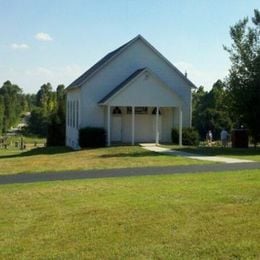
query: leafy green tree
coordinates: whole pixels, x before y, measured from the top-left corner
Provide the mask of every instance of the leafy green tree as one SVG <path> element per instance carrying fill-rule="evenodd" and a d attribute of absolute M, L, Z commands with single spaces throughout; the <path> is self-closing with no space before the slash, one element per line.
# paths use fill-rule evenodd
<path fill-rule="evenodd" d="M 65 99 L 66 101 L 65 86 L 63 85 L 58 85 L 56 91 L 56 97 L 57 101 L 56 99 L 57 107 L 57 113 L 58 113 L 60 117 L 64 117 L 65 119 L 65 109 L 66 103 Z"/>
<path fill-rule="evenodd" d="M 201 86 L 193 92 L 192 97 L 193 102 L 192 103 L 193 107 L 193 111 L 192 118 L 193 125 L 198 131 L 201 139 L 205 138 L 208 127 L 201 123 L 205 123 L 201 119 L 206 108 L 206 103 L 207 97 L 206 99 L 207 92 L 205 91 L 203 86 Z"/>
<path fill-rule="evenodd" d="M 213 108 L 217 110 L 225 111 L 229 111 L 228 98 L 228 97 L 225 84 L 221 80 L 217 80 L 213 85 L 211 91 L 209 92 L 208 103 L 208 107 Z"/>
<path fill-rule="evenodd" d="M 36 97 L 36 105 L 41 108 L 42 108 L 44 112 L 46 115 L 54 111 L 56 107 L 56 93 L 52 91 L 52 87 L 50 83 L 49 83 L 42 85 L 39 91 L 37 92 Z"/>
<path fill-rule="evenodd" d="M 65 145 L 65 102 L 66 98 L 65 91 L 65 86 L 63 85 L 59 85 L 56 90 L 56 105 L 57 103 L 56 109 L 50 116 L 50 118 L 48 126 L 47 145 L 50 146 L 56 146 Z"/>
<path fill-rule="evenodd" d="M 205 91 L 202 86 L 193 92 L 193 125 L 198 131 L 200 135 L 201 140 L 204 140 L 208 130 L 212 130 L 214 139 L 219 139 L 221 130 L 222 128 L 226 128 L 229 132 L 232 126 L 232 121 L 230 117 L 228 103 L 227 92 L 225 88 L 225 84 L 220 80 L 213 84 L 212 88 L 209 92 Z"/>
<path fill-rule="evenodd" d="M 43 109 L 38 107 L 32 110 L 31 115 L 29 121 L 29 125 L 28 132 L 31 134 L 37 135 L 42 137 L 46 137 L 47 136 L 48 120 L 49 120 L 48 115 L 46 115 Z"/>
<path fill-rule="evenodd" d="M 25 112 L 29 112 L 33 110 L 36 106 L 36 94 L 26 94 L 25 97 L 26 101 L 28 105 L 28 110 L 23 111 Z"/>
<path fill-rule="evenodd" d="M 4 124 L 4 111 L 5 113 L 4 108 L 5 110 L 4 103 L 4 99 L 1 95 L 0 97 L 0 134 L 1 136 Z"/>
<path fill-rule="evenodd" d="M 32 111 L 29 126 L 29 132 L 38 135 L 47 137 L 47 145 L 65 145 L 65 102 L 66 98 L 64 85 L 58 85 L 56 91 L 52 91 L 52 87 L 50 83 L 46 84 L 42 85 L 40 89 L 37 93 L 35 97 L 35 103 L 36 105 Z M 32 95 L 31 100 L 32 107 L 34 105 L 33 98 L 34 98 Z"/>
<path fill-rule="evenodd" d="M 47 144 L 49 146 L 61 146 L 65 145 L 65 119 L 62 117 L 56 112 L 56 113 L 51 114 L 49 120 L 48 125 Z"/>
<path fill-rule="evenodd" d="M 4 111 L 3 122 L 2 131 L 5 132 L 11 127 L 15 125 L 18 121 L 20 117 L 22 110 L 22 95 L 23 97 L 22 90 L 17 85 L 13 84 L 9 81 L 6 81 L 0 89 L 0 97 L 1 95 L 3 100 L 4 106 Z"/>
<path fill-rule="evenodd" d="M 250 27 L 248 18 L 245 18 L 230 28 L 230 35 L 232 40 L 232 44 L 230 48 L 225 47 L 223 48 L 229 52 L 231 63 L 231 68 L 229 74 L 227 87 L 230 98 L 230 105 L 232 109 L 233 117 L 237 119 L 237 123 L 245 125 L 249 128 L 251 134 L 255 145 L 260 141 L 260 126 L 259 122 L 260 114 L 260 14 L 259 10 L 254 10 L 254 16 L 252 19 L 252 24 Z"/>

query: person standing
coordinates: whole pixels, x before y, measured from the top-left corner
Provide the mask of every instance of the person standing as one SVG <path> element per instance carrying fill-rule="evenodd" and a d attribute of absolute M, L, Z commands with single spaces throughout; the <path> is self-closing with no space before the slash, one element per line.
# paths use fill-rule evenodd
<path fill-rule="evenodd" d="M 206 139 L 209 147 L 210 146 L 212 145 L 213 136 L 211 130 L 209 130 L 206 136 Z"/>
<path fill-rule="evenodd" d="M 222 145 L 222 147 L 227 147 L 228 143 L 228 132 L 224 129 L 223 128 L 220 134 Z"/>

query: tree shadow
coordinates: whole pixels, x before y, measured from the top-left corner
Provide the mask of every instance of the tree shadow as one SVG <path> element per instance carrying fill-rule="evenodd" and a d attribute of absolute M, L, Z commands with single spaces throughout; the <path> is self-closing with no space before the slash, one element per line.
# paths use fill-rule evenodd
<path fill-rule="evenodd" d="M 14 158 L 21 157 L 25 157 L 41 155 L 45 155 L 62 154 L 71 152 L 75 151 L 70 148 L 63 146 L 59 146 L 57 147 L 42 147 L 36 148 L 26 151 L 21 151 L 20 153 L 4 155 L 0 155 L 0 159 Z"/>

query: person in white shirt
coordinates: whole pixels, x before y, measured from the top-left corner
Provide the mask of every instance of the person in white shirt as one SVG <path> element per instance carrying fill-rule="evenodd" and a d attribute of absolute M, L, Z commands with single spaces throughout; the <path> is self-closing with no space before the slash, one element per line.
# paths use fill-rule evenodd
<path fill-rule="evenodd" d="M 209 130 L 206 135 L 206 139 L 208 146 L 211 146 L 212 144 L 213 139 L 213 135 L 211 131 L 212 130 Z"/>
<path fill-rule="evenodd" d="M 222 145 L 223 147 L 227 147 L 228 143 L 228 132 L 224 129 L 223 128 L 220 134 Z"/>

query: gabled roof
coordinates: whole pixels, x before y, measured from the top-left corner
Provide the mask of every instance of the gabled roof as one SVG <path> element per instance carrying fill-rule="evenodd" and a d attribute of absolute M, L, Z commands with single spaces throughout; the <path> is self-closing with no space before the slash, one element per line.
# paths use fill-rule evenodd
<path fill-rule="evenodd" d="M 101 59 L 89 69 L 74 81 L 67 87 L 67 90 L 74 88 L 79 87 L 85 82 L 88 77 L 94 73 L 105 64 L 115 56 L 125 47 L 137 38 L 138 36 L 124 44 L 115 50 L 109 53 Z"/>
<path fill-rule="evenodd" d="M 139 35 L 134 38 L 121 46 L 115 50 L 109 53 L 100 60 L 78 78 L 69 85 L 66 89 L 67 90 L 74 89 L 82 86 L 88 79 L 90 77 L 109 62 L 132 44 L 137 40 L 140 39 L 167 63 L 171 67 L 175 70 L 175 72 L 193 88 L 197 87 L 186 77 L 167 59 L 156 49 L 146 40 L 140 35 Z"/>
<path fill-rule="evenodd" d="M 148 68 L 142 68 L 137 70 L 133 73 L 127 78 L 118 85 L 101 100 L 97 103 L 101 105 L 105 105 L 108 103 L 116 96 L 125 89 L 137 80 L 141 75 L 146 74 L 144 75 L 149 75 L 158 80 L 169 90 L 172 92 L 173 91 L 171 87 L 164 82 L 160 77 Z M 179 97 L 175 92 L 174 94 L 179 98 Z"/>
<path fill-rule="evenodd" d="M 146 68 L 142 68 L 137 70 L 133 73 L 126 79 L 117 86 L 101 100 L 97 103 L 101 104 L 105 103 L 108 100 L 122 89 L 130 82 L 141 74 L 146 70 Z"/>

